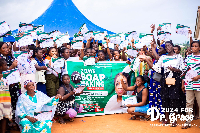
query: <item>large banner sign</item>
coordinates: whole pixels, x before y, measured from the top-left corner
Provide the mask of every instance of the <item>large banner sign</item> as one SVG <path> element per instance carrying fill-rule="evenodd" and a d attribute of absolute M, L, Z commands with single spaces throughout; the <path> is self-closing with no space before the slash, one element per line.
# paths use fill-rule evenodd
<path fill-rule="evenodd" d="M 82 112 L 78 114 L 78 117 L 89 116 L 108 114 L 121 113 L 126 111 L 127 110 L 122 107 L 122 95 L 126 95 L 126 92 L 119 83 L 121 82 L 119 77 L 120 75 L 119 73 L 123 71 L 123 69 L 127 66 L 126 62 L 116 62 L 118 61 L 112 62 L 101 62 L 94 64 L 96 65 L 85 66 L 83 61 L 77 62 L 67 61 L 68 74 L 72 77 L 71 78 L 70 84 L 74 86 L 74 88 L 76 88 L 81 85 L 81 86 L 85 86 L 83 92 L 80 96 L 76 96 L 75 101 L 76 103 L 81 104 L 82 104 L 84 108 Z M 127 83 L 127 79 L 125 79 L 126 81 Z"/>

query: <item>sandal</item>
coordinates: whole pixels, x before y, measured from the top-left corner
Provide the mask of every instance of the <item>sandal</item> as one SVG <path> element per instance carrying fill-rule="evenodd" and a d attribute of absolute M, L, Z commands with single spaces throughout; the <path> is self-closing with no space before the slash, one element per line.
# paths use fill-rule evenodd
<path fill-rule="evenodd" d="M 181 128 L 182 129 L 186 129 L 191 127 L 191 124 L 186 122 Z"/>
<path fill-rule="evenodd" d="M 74 120 L 70 118 L 69 117 L 68 121 L 73 122 Z"/>
<path fill-rule="evenodd" d="M 166 125 L 169 124 L 171 124 L 167 121 L 163 121 L 162 124 Z"/>
<path fill-rule="evenodd" d="M 146 122 L 147 121 L 151 120 L 151 116 L 150 115 L 146 117 L 145 118 Z"/>
<path fill-rule="evenodd" d="M 133 117 L 129 118 L 129 120 L 136 120 L 136 116 L 131 116 Z"/>
<path fill-rule="evenodd" d="M 200 118 L 195 116 L 194 115 L 193 120 L 196 120 L 200 119 Z"/>
<path fill-rule="evenodd" d="M 145 121 L 147 119 L 143 116 L 140 116 L 140 121 Z"/>
<path fill-rule="evenodd" d="M 176 127 L 177 125 L 177 123 L 176 122 L 172 123 L 173 124 L 169 127 Z"/>
<path fill-rule="evenodd" d="M 59 123 L 62 124 L 66 124 L 64 120 L 62 119 L 64 118 L 59 118 Z"/>

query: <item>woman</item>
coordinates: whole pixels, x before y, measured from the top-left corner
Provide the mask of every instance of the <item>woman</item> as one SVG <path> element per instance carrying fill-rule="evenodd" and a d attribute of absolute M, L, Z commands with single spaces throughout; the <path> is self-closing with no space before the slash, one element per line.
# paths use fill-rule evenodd
<path fill-rule="evenodd" d="M 35 75 L 36 69 L 33 62 L 32 61 L 31 55 L 32 56 L 29 51 L 28 45 L 24 46 L 22 46 L 20 47 L 20 51 L 24 51 L 30 53 L 28 54 L 24 54 L 22 59 L 28 60 L 26 61 L 19 59 L 19 56 L 18 59 L 18 67 L 20 72 L 21 78 L 20 85 L 21 83 L 21 93 L 23 93 L 27 90 L 24 87 L 24 83 L 23 85 L 24 81 L 27 81 L 25 80 L 30 79 L 35 82 L 36 78 L 35 80 Z"/>
<path fill-rule="evenodd" d="M 26 80 L 24 83 L 24 87 L 25 87 L 27 91 L 19 97 L 17 104 L 16 111 L 15 116 L 16 114 L 16 121 L 20 127 L 22 132 L 31 132 L 38 133 L 42 132 L 51 133 L 51 129 L 52 123 L 51 119 L 53 118 L 58 101 L 61 96 L 59 94 L 52 98 L 50 98 L 43 93 L 39 91 L 35 91 L 35 89 L 34 82 L 33 82 L 30 80 Z M 42 115 L 42 117 L 38 117 L 40 116 L 38 114 Z"/>
<path fill-rule="evenodd" d="M 44 93 L 45 94 L 47 94 L 46 89 L 46 87 L 45 83 L 46 83 L 44 72 L 48 69 L 47 68 L 44 63 L 43 58 L 43 56 L 42 49 L 38 47 L 38 49 L 37 47 L 34 51 L 32 63 L 33 63 L 36 69 L 35 79 L 37 84 L 37 90 L 38 90 Z"/>
<path fill-rule="evenodd" d="M 122 73 L 118 73 L 115 77 L 114 79 L 115 91 L 115 95 L 112 96 L 109 100 L 106 106 L 105 105 L 104 113 L 107 114 L 111 114 L 118 113 L 127 112 L 121 107 L 122 105 L 122 95 L 126 95 L 127 94 L 126 90 L 122 86 L 121 78 L 122 79 L 126 87 L 128 87 L 127 77 L 125 77 Z"/>
<path fill-rule="evenodd" d="M 168 40 L 165 44 L 165 48 L 167 53 L 169 54 L 165 55 L 162 55 L 159 59 L 157 63 L 152 66 L 154 67 L 152 67 L 156 72 L 161 73 L 161 68 L 165 69 L 164 70 L 164 74 L 163 74 L 160 82 L 161 86 L 161 91 L 162 107 L 167 109 L 169 108 L 173 108 L 173 112 L 178 112 L 179 106 L 180 108 L 180 97 L 182 92 L 181 87 L 182 80 L 180 78 L 180 74 L 184 68 L 183 59 L 181 55 L 179 54 L 175 54 L 173 48 L 173 43 L 169 41 Z M 165 111 L 165 117 L 167 121 L 162 122 L 165 124 L 169 124 L 169 112 Z M 172 127 L 173 127 L 177 126 L 176 121 L 173 124 L 172 122 Z"/>
<path fill-rule="evenodd" d="M 150 87 L 149 88 L 149 108 L 154 107 L 155 107 L 160 111 L 158 112 L 163 113 L 161 108 L 162 106 L 162 102 L 160 92 L 161 89 L 160 82 L 157 81 L 152 78 L 155 73 L 155 71 L 151 69 Z M 154 51 L 154 57 L 156 57 L 156 59 L 153 63 L 153 64 L 145 58 L 141 59 L 142 62 L 143 60 L 147 62 L 149 66 L 151 66 L 157 62 L 160 57 L 160 56 L 165 55 L 166 55 L 165 44 L 162 44 L 160 48 L 159 46 L 158 55 L 155 51 L 155 49 L 153 46 L 152 51 Z"/>
<path fill-rule="evenodd" d="M 0 58 L 0 119 L 1 133 L 5 133 L 6 131 L 7 119 L 11 120 L 12 118 L 11 100 L 11 98 L 9 90 L 9 86 L 4 86 L 3 77 L 3 76 L 2 72 L 7 70 L 7 62 L 4 60 L 6 59 Z"/>
<path fill-rule="evenodd" d="M 17 65 L 17 60 L 13 60 L 9 55 L 9 49 L 7 43 L 3 42 L 0 42 L 0 58 L 6 59 L 4 60 L 6 61 L 8 70 L 14 69 Z M 17 83 L 10 85 L 9 88 L 11 99 L 12 110 L 16 110 L 16 105 L 18 98 L 18 97 L 20 93 L 19 84 Z M 10 124 L 11 127 L 13 125 L 14 126 L 17 124 L 11 123 Z M 14 116 L 13 114 L 13 118 L 14 120 Z"/>
<path fill-rule="evenodd" d="M 149 104 L 148 89 L 144 86 L 145 80 L 143 76 L 139 75 L 136 79 L 136 85 L 128 87 L 126 85 L 123 81 L 122 77 L 121 80 L 121 81 L 123 88 L 127 91 L 133 91 L 135 90 L 136 95 L 137 99 L 137 103 L 132 105 L 130 104 L 127 105 L 128 109 L 129 110 L 127 110 L 129 114 L 134 115 L 136 115 L 130 118 L 131 120 L 135 119 L 134 120 L 139 116 L 146 116 L 147 112 L 147 111 L 149 108 Z"/>
<path fill-rule="evenodd" d="M 57 49 L 55 47 L 51 47 L 49 50 L 48 56 L 45 59 L 45 64 L 49 64 L 56 72 L 55 74 L 54 71 L 50 71 L 52 70 L 48 68 L 46 72 L 45 79 L 46 77 L 46 87 L 47 95 L 51 97 L 56 95 L 57 94 L 57 90 L 59 87 L 59 78 L 57 74 L 60 73 L 61 73 L 61 68 L 54 68 L 54 63 L 52 62 L 52 58 L 56 59 L 57 57 L 58 59 L 57 54 Z"/>
<path fill-rule="evenodd" d="M 77 113 L 81 113 L 82 109 L 83 111 L 83 106 L 81 106 L 75 102 L 74 103 L 75 99 L 75 96 L 80 96 L 80 95 L 83 91 L 79 93 L 74 94 L 76 93 L 75 92 L 74 88 L 70 83 L 70 78 L 68 74 L 64 74 L 62 77 L 62 79 L 63 85 L 59 86 L 61 87 L 59 88 L 57 93 L 61 95 L 63 98 L 59 100 L 59 102 L 57 108 L 57 113 L 59 117 L 59 120 L 60 124 L 64 124 L 65 123 L 64 119 L 69 119 L 67 120 L 73 121 L 72 118 L 76 117 Z"/>
<path fill-rule="evenodd" d="M 196 98 L 199 108 L 200 106 L 200 85 L 199 87 L 200 82 L 200 78 L 199 73 L 200 73 L 199 69 L 200 59 L 200 42 L 196 41 L 193 41 L 191 44 L 192 54 L 186 56 L 188 57 L 185 60 L 185 66 L 186 66 L 185 70 L 189 69 L 188 68 L 192 69 L 188 71 L 187 72 L 185 77 L 186 79 L 184 79 L 185 83 L 183 81 L 183 88 L 185 85 L 186 95 L 186 108 L 190 109 L 192 108 L 193 110 L 194 99 Z M 197 76 L 195 76 L 190 80 L 192 81 L 187 81 L 187 73 L 189 73 L 192 72 L 196 73 Z M 191 127 L 191 120 L 190 120 L 186 122 L 182 128 L 182 129 L 186 129 L 190 127 Z M 192 115 L 192 112 L 187 112 L 187 115 Z"/>

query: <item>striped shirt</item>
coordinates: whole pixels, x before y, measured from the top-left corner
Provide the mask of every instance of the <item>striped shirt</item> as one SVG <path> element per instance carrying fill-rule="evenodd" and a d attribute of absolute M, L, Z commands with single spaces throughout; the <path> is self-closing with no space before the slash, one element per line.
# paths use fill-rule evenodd
<path fill-rule="evenodd" d="M 188 55 L 187 58 L 186 57 L 184 64 L 185 62 L 185 70 L 189 70 L 190 69 L 191 71 L 191 69 L 197 73 L 199 76 L 200 74 L 200 55 L 196 55 L 190 54 L 192 55 Z M 188 90 L 193 90 L 200 91 L 200 79 L 197 81 L 193 81 L 185 82 L 185 89 Z M 186 71 L 188 72 L 190 71 Z"/>

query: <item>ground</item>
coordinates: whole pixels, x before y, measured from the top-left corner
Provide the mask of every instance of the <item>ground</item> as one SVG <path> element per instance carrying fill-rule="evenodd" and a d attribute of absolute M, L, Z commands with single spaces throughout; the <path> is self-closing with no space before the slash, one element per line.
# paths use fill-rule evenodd
<path fill-rule="evenodd" d="M 67 124 L 65 124 L 53 123 L 52 129 L 52 133 L 103 133 L 130 133 L 134 133 L 132 132 L 139 133 L 200 133 L 200 127 L 199 129 L 200 123 L 200 119 L 196 120 L 192 120 L 194 121 L 192 123 L 193 127 L 186 129 L 181 129 L 181 126 L 173 127 L 167 126 L 169 127 L 159 126 L 152 126 L 149 124 L 160 124 L 159 121 L 147 121 L 133 120 L 129 120 L 130 116 L 129 114 L 115 114 L 111 115 L 97 116 L 78 118 L 75 118 L 73 122 L 67 122 Z M 185 123 L 179 120 L 177 124 L 181 124 Z M 18 133 L 20 132 L 14 131 L 11 132 L 14 133 Z"/>

